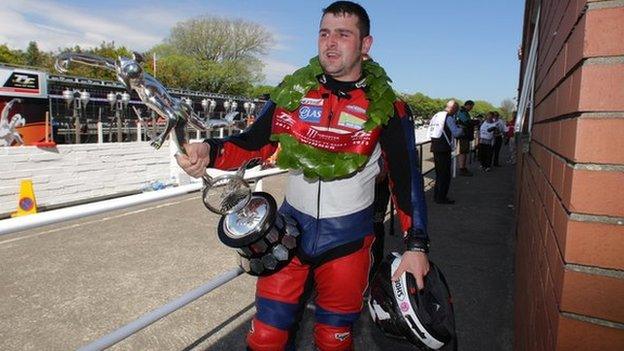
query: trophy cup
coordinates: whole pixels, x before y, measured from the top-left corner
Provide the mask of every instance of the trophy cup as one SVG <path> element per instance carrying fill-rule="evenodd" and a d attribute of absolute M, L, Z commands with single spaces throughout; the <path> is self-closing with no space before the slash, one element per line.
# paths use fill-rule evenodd
<path fill-rule="evenodd" d="M 299 231 L 295 220 L 278 212 L 276 201 L 270 194 L 263 192 L 253 192 L 244 178 L 244 173 L 249 161 L 241 166 L 237 172 L 213 177 L 204 174 L 202 197 L 205 206 L 211 211 L 222 216 L 218 226 L 218 237 L 225 245 L 236 249 L 240 257 L 240 265 L 250 275 L 268 275 L 284 267 L 293 257 Z M 140 54 L 134 53 L 132 59 L 120 57 L 116 60 L 83 53 L 65 52 L 56 57 L 55 68 L 62 73 L 67 71 L 71 62 L 75 62 L 105 69 L 115 72 L 119 81 L 130 91 L 134 90 L 147 107 L 166 119 L 165 130 L 150 143 L 156 148 L 160 148 L 168 135 L 172 134 L 172 139 L 180 153 L 187 154 L 182 146 L 186 143 L 184 129 L 187 122 L 193 127 L 202 131 L 217 127 L 231 126 L 237 112 L 232 112 L 223 120 L 204 120 L 197 115 L 188 103 L 170 95 L 164 86 L 152 76 L 144 72 L 140 64 L 144 60 Z"/>

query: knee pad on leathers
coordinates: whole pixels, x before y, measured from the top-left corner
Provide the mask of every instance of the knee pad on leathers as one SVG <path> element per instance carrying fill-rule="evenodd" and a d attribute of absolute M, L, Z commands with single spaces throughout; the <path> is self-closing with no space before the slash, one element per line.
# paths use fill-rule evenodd
<path fill-rule="evenodd" d="M 285 350 L 288 340 L 289 333 L 287 331 L 276 328 L 260 321 L 255 318 L 252 321 L 251 329 L 247 336 L 247 344 L 249 349 L 255 351 L 270 351 Z"/>
<path fill-rule="evenodd" d="M 316 323 L 314 329 L 314 337 L 317 348 L 321 351 L 341 351 L 352 350 L 352 338 L 351 327 L 335 327 Z"/>

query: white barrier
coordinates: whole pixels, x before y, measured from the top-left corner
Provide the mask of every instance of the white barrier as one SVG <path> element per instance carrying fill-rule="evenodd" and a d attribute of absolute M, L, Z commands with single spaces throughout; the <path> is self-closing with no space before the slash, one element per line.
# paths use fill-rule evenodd
<path fill-rule="evenodd" d="M 201 180 L 187 185 L 150 192 L 133 195 L 102 201 L 44 212 L 26 216 L 7 219 L 0 221 L 0 235 L 7 234 L 65 221 L 84 217 L 101 213 L 162 200 L 200 190 L 202 186 Z M 277 168 L 261 170 L 259 166 L 246 171 L 245 175 L 245 179 L 252 180 L 274 175 L 287 171 Z M 208 169 L 207 172 L 212 177 L 229 172 L 214 169 Z"/>

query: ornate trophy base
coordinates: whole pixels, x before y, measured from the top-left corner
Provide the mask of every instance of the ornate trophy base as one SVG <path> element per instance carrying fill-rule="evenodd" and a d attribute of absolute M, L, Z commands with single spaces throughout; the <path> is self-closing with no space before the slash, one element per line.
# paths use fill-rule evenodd
<path fill-rule="evenodd" d="M 270 194 L 263 192 L 253 192 L 248 204 L 244 208 L 221 217 L 218 227 L 218 235 L 221 242 L 230 247 L 235 248 L 240 256 L 240 265 L 247 273 L 257 276 L 268 275 L 277 271 L 282 268 L 292 259 L 297 243 L 297 238 L 300 234 L 295 220 L 278 212 L 276 201 Z"/>

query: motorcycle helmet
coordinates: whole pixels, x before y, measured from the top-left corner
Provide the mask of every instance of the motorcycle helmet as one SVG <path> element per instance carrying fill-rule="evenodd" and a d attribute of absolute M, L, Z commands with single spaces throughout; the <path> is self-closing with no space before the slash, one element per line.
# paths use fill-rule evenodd
<path fill-rule="evenodd" d="M 372 282 L 368 304 L 371 317 L 376 325 L 387 335 L 398 338 L 404 339 L 415 345 L 436 350 L 441 348 L 452 341 L 455 336 L 455 323 L 451 298 L 447 283 L 442 273 L 437 266 L 430 262 L 430 269 L 424 280 L 424 290 L 418 291 L 415 278 L 410 273 L 403 273 L 398 281 L 392 281 L 391 277 L 397 269 L 401 261 L 402 256 L 396 253 L 391 253 L 381 264 Z"/>

